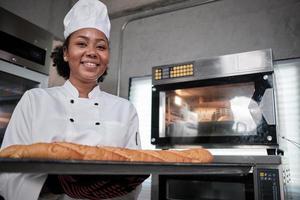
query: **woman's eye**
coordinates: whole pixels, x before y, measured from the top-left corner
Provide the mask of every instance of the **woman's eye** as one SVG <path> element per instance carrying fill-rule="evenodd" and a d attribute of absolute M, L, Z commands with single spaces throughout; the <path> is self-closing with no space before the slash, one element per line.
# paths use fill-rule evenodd
<path fill-rule="evenodd" d="M 96 49 L 105 50 L 106 48 L 106 47 L 102 45 L 100 45 L 96 47 L 98 48 Z"/>
<path fill-rule="evenodd" d="M 79 42 L 78 41 L 77 46 L 81 47 L 85 47 L 86 45 L 86 44 L 82 42 Z"/>

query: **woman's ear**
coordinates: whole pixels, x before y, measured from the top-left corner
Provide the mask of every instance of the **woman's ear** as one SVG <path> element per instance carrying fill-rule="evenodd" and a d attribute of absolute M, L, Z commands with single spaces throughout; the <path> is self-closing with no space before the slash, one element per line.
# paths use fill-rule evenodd
<path fill-rule="evenodd" d="M 63 47 L 63 58 L 66 63 L 68 60 L 67 52 L 67 48 L 65 47 Z"/>

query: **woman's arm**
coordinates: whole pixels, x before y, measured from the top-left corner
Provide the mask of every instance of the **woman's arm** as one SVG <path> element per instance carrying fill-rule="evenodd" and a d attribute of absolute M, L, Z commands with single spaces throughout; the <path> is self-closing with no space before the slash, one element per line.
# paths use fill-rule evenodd
<path fill-rule="evenodd" d="M 13 144 L 31 144 L 32 134 L 31 132 L 32 128 L 32 113 L 33 111 L 31 103 L 30 96 L 29 91 L 25 92 L 21 99 L 15 108 L 13 113 L 6 130 L 1 148 L 3 148 Z"/>
<path fill-rule="evenodd" d="M 125 148 L 136 149 L 141 149 L 141 142 L 139 132 L 139 121 L 137 113 L 135 107 L 131 104 L 129 116 L 128 121 L 128 129 L 127 133 L 128 137 L 128 141 L 126 141 Z"/>
<path fill-rule="evenodd" d="M 31 132 L 34 121 L 32 117 L 33 115 L 32 99 L 30 97 L 30 92 L 26 91 L 19 102 L 16 107 L 11 118 L 5 133 L 3 142 L 1 148 L 3 148 L 15 144 L 32 144 L 32 134 Z M 22 200 L 26 199 L 37 200 L 42 186 L 47 176 L 48 175 L 36 174 L 31 174 L 9 173 L 2 173 L 0 176 L 0 194 L 7 200 L 13 199 L 14 200 Z"/>

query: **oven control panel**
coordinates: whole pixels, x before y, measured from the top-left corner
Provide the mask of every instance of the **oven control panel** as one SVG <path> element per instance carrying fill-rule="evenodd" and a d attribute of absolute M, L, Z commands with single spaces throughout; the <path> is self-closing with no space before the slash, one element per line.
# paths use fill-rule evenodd
<path fill-rule="evenodd" d="M 258 200 L 279 200 L 281 199 L 280 194 L 279 175 L 278 169 L 258 169 L 258 187 L 259 193 L 258 191 L 259 196 Z"/>
<path fill-rule="evenodd" d="M 194 74 L 194 67 L 193 63 L 185 63 L 176 65 L 161 66 L 154 69 L 154 80 L 170 79 L 175 78 L 191 76 L 195 75 Z"/>
<path fill-rule="evenodd" d="M 169 64 L 158 66 L 154 66 L 152 69 L 152 81 L 153 85 L 159 85 L 177 83 L 187 82 L 192 81 L 204 80 L 221 77 L 227 77 L 239 75 L 265 72 L 269 72 L 273 71 L 272 58 L 272 53 L 271 49 L 266 49 L 264 50 L 259 50 L 255 51 L 232 54 L 209 58 L 202 58 L 190 61 L 180 62 L 182 63 Z"/>

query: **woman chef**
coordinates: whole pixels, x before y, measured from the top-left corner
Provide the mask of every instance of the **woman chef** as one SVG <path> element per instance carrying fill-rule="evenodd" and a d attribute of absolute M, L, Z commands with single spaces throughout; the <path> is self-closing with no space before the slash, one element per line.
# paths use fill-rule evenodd
<path fill-rule="evenodd" d="M 68 80 L 63 86 L 44 89 L 38 88 L 30 90 L 25 93 L 16 107 L 6 131 L 2 146 L 2 148 L 15 144 L 30 144 L 40 142 L 48 142 L 63 141 L 95 146 L 100 145 L 113 146 L 140 149 L 140 140 L 138 132 L 138 118 L 135 108 L 126 100 L 109 94 L 101 90 L 98 83 L 106 72 L 109 61 L 109 43 L 110 23 L 106 6 L 98 0 L 79 0 L 66 15 L 64 19 L 64 36 L 66 40 L 61 48 L 56 49 L 53 55 L 53 59 L 59 74 Z M 28 174 L 6 173 L 0 175 L 0 194 L 7 200 L 33 200 L 42 199 L 45 184 L 47 178 L 47 174 Z M 57 183 L 61 184 L 63 191 L 73 198 L 98 199 L 114 197 L 117 195 L 101 195 L 97 193 L 107 182 L 103 181 L 99 182 L 97 191 L 86 196 L 82 196 L 74 191 L 66 191 L 68 183 L 78 179 L 68 176 L 60 176 Z M 126 194 L 123 199 L 132 199 L 134 191 L 128 194 L 120 189 L 120 194 Z M 61 195 L 55 197 L 50 195 L 50 199 L 62 199 Z M 142 182 L 137 179 L 135 186 Z"/>

